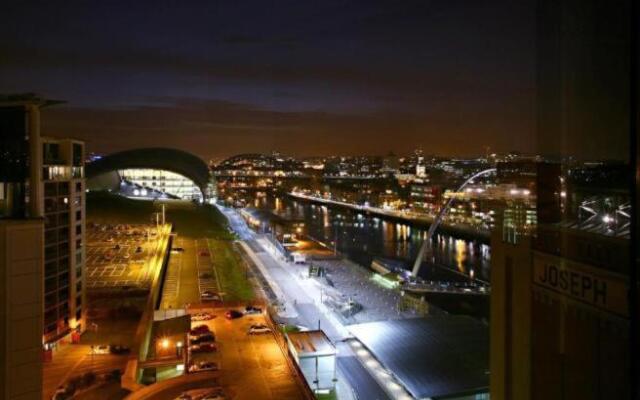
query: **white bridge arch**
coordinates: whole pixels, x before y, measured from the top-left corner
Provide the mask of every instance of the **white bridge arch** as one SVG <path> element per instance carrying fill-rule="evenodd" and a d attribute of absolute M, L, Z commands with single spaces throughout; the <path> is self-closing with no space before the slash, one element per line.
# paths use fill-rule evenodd
<path fill-rule="evenodd" d="M 423 242 L 419 251 L 412 270 L 412 276 L 417 277 L 425 254 L 431 239 L 437 228 L 441 222 L 444 216 L 450 207 L 454 197 L 450 197 L 441 209 L 431 225 L 430 225 L 427 236 Z M 470 177 L 459 187 L 457 191 L 461 191 L 470 183 L 479 177 L 491 174 L 496 172 L 496 168 L 490 168 L 476 173 Z"/>

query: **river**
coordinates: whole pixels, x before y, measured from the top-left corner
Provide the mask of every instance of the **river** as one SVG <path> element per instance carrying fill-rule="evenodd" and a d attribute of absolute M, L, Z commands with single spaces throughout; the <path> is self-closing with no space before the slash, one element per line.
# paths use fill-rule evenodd
<path fill-rule="evenodd" d="M 401 223 L 347 209 L 315 204 L 302 200 L 285 197 L 263 197 L 254 199 L 252 206 L 273 212 L 279 216 L 304 222 L 304 235 L 321 242 L 332 248 L 337 238 L 337 248 L 339 252 L 355 262 L 365 267 L 369 267 L 373 258 L 380 257 L 404 261 L 410 269 L 421 245 L 427 233 L 426 229 L 414 227 L 407 223 Z M 435 234 L 429 247 L 429 253 L 433 255 L 435 263 L 441 268 L 431 268 L 430 262 L 423 265 L 420 275 L 425 279 L 438 280 L 477 279 L 489 283 L 490 269 L 490 246 L 476 241 L 467 240 L 444 234 Z"/>

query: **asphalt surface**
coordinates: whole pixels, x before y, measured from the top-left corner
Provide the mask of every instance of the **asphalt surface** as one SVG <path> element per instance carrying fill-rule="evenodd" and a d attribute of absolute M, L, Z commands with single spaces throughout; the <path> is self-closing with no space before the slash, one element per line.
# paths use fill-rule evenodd
<path fill-rule="evenodd" d="M 227 397 L 237 400 L 251 400 L 255 399 L 274 400 L 297 400 L 304 397 L 284 355 L 272 334 L 250 335 L 246 332 L 252 324 L 261 324 L 265 323 L 263 315 L 248 315 L 237 319 L 229 320 L 224 317 L 225 308 L 211 308 L 207 310 L 216 316 L 213 320 L 193 322 L 192 327 L 206 324 L 215 335 L 218 351 L 212 353 L 190 354 L 192 361 L 215 361 L 219 366 L 220 370 L 214 373 L 206 372 L 197 372 L 173 380 L 171 385 L 158 385 L 155 392 L 148 396 L 134 393 L 130 398 L 135 399 L 139 398 L 159 400 L 172 400 L 188 389 L 211 387 L 221 387 Z M 204 381 L 195 381 L 199 375 L 212 377 Z"/>
<path fill-rule="evenodd" d="M 119 288 L 124 286 L 146 288 L 150 283 L 150 266 L 149 262 L 157 245 L 155 233 L 156 229 L 155 225 L 132 224 L 109 226 L 105 225 L 87 226 L 86 261 L 87 288 Z M 153 236 L 146 238 L 143 234 L 154 232 Z M 140 246 L 140 252 L 135 251 Z"/>
<path fill-rule="evenodd" d="M 327 317 L 317 306 L 319 299 L 312 299 L 304 289 L 300 287 L 280 265 L 272 259 L 266 251 L 258 254 L 273 277 L 287 297 L 295 299 L 298 324 L 313 329 L 321 328 L 334 343 L 338 343 L 340 353 L 345 355 L 338 357 L 339 375 L 346 379 L 355 392 L 358 399 L 362 400 L 389 399 L 386 393 L 356 358 L 348 346 L 340 346 L 339 342 L 344 337 L 335 328 L 331 321 Z"/>
<path fill-rule="evenodd" d="M 176 309 L 183 308 L 187 304 L 194 304 L 200 302 L 200 294 L 198 274 L 198 270 L 200 266 L 200 258 L 198 255 L 198 249 L 206 247 L 206 243 L 205 239 L 196 240 L 191 238 L 178 235 L 173 244 L 173 248 L 180 247 L 185 251 L 171 253 L 163 290 L 162 295 L 161 309 L 167 309 L 171 308 Z M 213 269 L 209 267 L 211 274 L 213 274 Z M 207 261 L 207 266 L 211 265 Z"/>
<path fill-rule="evenodd" d="M 109 373 L 115 369 L 124 370 L 128 359 L 126 355 L 98 354 L 92 354 L 91 346 L 84 344 L 60 344 L 54 355 L 53 360 L 43 364 L 43 400 L 50 400 L 58 386 L 62 385 L 71 378 L 78 376 L 90 371 L 99 376 L 103 374 Z"/>
<path fill-rule="evenodd" d="M 283 267 L 261 244 L 260 237 L 250 230 L 243 219 L 235 211 L 223 207 L 219 207 L 228 219 L 232 228 L 242 239 L 247 241 L 249 246 L 266 267 L 271 278 L 280 288 L 287 298 L 287 304 L 293 304 L 297 315 L 297 323 L 311 329 L 317 329 L 319 323 L 321 328 L 334 343 L 338 343 L 342 355 L 338 357 L 338 365 L 339 379 L 346 379 L 359 400 L 390 399 L 385 391 L 361 364 L 348 346 L 341 346 L 340 342 L 345 336 L 335 328 L 332 321 L 318 308 L 320 298 L 311 298 L 309 290 L 301 286 L 296 279 L 292 279 L 290 272 L 286 271 Z"/>

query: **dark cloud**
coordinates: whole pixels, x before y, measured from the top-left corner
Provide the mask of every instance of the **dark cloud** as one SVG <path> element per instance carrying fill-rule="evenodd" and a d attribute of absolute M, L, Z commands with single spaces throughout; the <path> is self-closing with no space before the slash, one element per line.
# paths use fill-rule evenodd
<path fill-rule="evenodd" d="M 358 114 L 339 114 L 316 111 L 290 112 L 267 110 L 247 105 L 208 100 L 157 98 L 149 100 L 157 105 L 134 107 L 117 110 L 78 108 L 66 106 L 53 107 L 46 110 L 43 132 L 54 135 L 62 133 L 85 140 L 91 149 L 108 152 L 143 146 L 156 145 L 178 147 L 199 155 L 206 159 L 246 151 L 256 152 L 277 149 L 284 152 L 306 155 L 321 154 L 384 154 L 390 150 L 400 153 L 408 152 L 420 144 L 429 153 L 460 155 L 482 152 L 496 133 L 510 128 L 521 116 L 504 116 L 503 124 L 489 125 L 483 122 L 486 109 L 479 109 L 472 113 L 455 110 L 445 113 L 440 110 L 426 111 L 424 115 L 383 111 Z M 515 136 L 513 141 L 502 144 L 504 150 L 523 145 Z M 440 137 L 445 129 L 447 140 L 433 140 Z"/>
<path fill-rule="evenodd" d="M 230 155 L 235 152 L 278 150 L 301 154 L 406 152 L 420 145 L 434 154 L 469 155 L 483 153 L 486 145 L 497 151 L 535 150 L 535 2 L 498 0 L 491 2 L 442 1 L 328 1 L 315 3 L 290 1 L 186 2 L 141 1 L 9 3 L 0 16 L 0 92 L 35 92 L 69 101 L 67 106 L 55 107 L 45 113 L 44 129 L 47 134 L 76 136 L 87 140 L 90 150 L 105 152 L 141 146 L 160 145 L 182 148 L 206 157 Z"/>

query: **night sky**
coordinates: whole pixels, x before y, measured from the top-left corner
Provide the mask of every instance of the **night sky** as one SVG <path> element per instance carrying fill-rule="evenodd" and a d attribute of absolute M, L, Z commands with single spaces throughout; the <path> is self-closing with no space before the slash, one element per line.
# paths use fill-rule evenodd
<path fill-rule="evenodd" d="M 86 139 L 89 150 L 103 153 L 143 146 L 170 146 L 190 151 L 206 159 L 244 152 L 264 152 L 275 150 L 295 155 L 407 153 L 420 145 L 429 154 L 464 156 L 484 154 L 488 145 L 492 151 L 535 151 L 535 6 L 519 1 L 343 1 L 311 2 L 299 1 L 193 1 L 13 2 L 4 5 L 0 19 L 0 93 L 33 92 L 69 103 L 49 109 L 43 114 L 43 134 Z"/>

